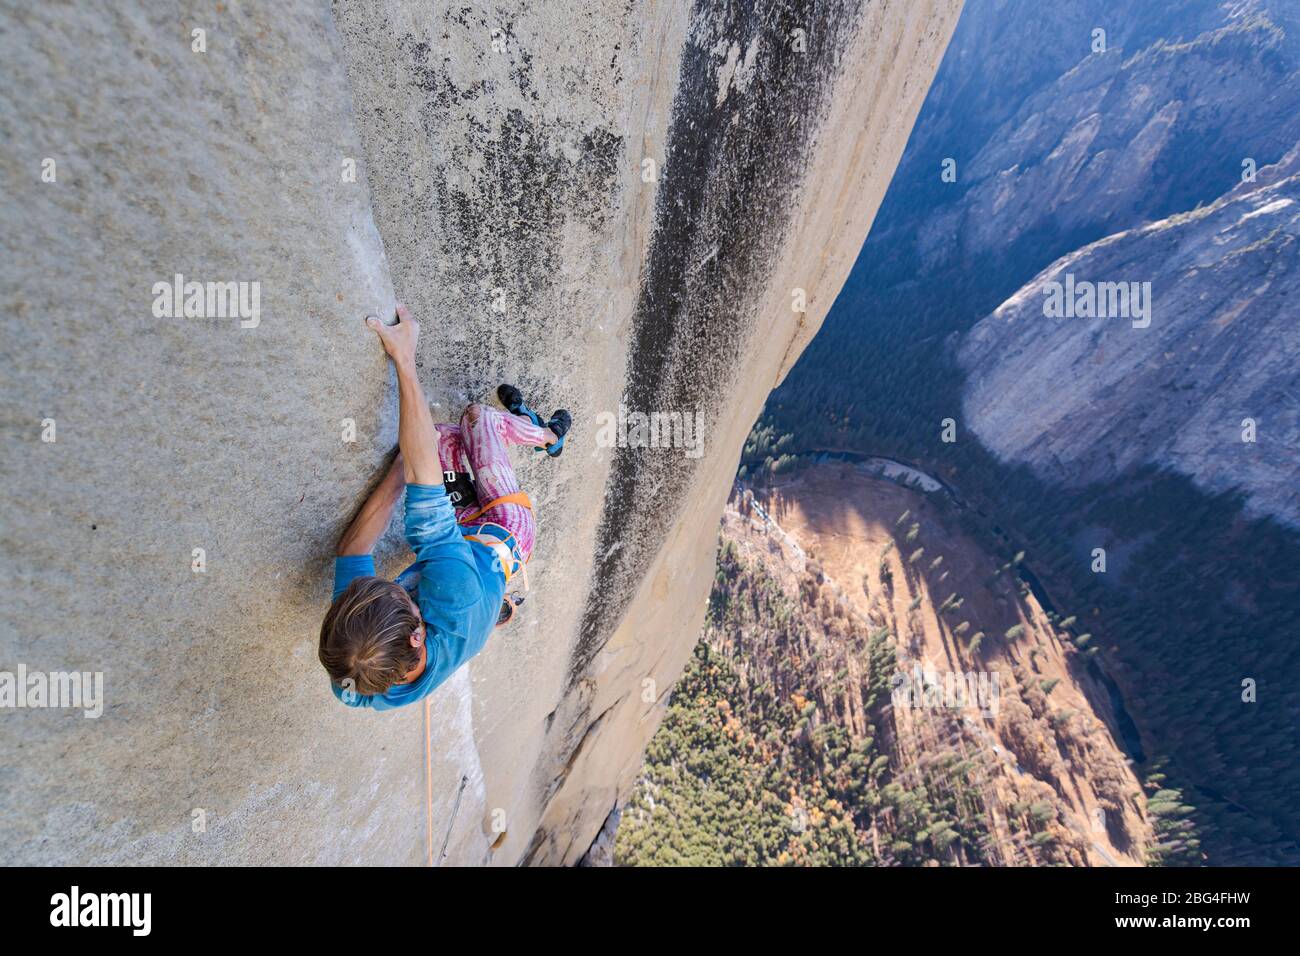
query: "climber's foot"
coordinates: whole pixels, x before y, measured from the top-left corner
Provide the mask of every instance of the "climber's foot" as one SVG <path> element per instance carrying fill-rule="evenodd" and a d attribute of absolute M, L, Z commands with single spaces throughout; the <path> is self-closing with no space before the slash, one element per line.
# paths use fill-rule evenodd
<path fill-rule="evenodd" d="M 547 425 L 541 420 L 539 415 L 525 404 L 522 394 L 515 386 L 504 384 L 499 386 L 497 392 L 499 400 L 512 414 L 528 418 L 535 425 L 543 428 Z"/>
<path fill-rule="evenodd" d="M 514 385 L 503 384 L 498 387 L 497 394 L 502 405 L 513 414 L 533 417 L 527 413 L 522 394 Z"/>
<path fill-rule="evenodd" d="M 503 384 L 498 387 L 497 394 L 501 403 L 513 414 L 528 418 L 536 426 L 543 429 L 549 429 L 550 439 L 544 446 L 534 446 L 535 451 L 545 451 L 553 457 L 558 456 L 562 451 L 565 433 L 570 425 L 572 419 L 566 410 L 558 410 L 549 421 L 543 421 L 538 414 L 525 403 L 521 392 L 514 385 Z"/>
<path fill-rule="evenodd" d="M 546 424 L 557 440 L 547 445 L 545 449 L 547 454 L 552 457 L 557 457 L 562 453 L 566 436 L 572 425 L 572 417 L 569 411 L 564 409 L 557 409 Z"/>

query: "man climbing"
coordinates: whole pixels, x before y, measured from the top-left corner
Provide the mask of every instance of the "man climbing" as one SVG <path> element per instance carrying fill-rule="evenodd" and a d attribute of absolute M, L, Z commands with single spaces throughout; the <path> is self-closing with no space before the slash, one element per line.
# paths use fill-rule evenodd
<path fill-rule="evenodd" d="M 319 653 L 336 696 L 349 706 L 390 709 L 423 699 L 483 647 L 494 626 L 509 619 L 515 605 L 505 594 L 508 580 L 521 571 L 533 548 L 535 525 L 530 502 L 518 485 L 506 451 L 509 445 L 530 444 L 554 457 L 561 453 L 572 417 L 560 409 L 544 424 L 513 386 L 501 385 L 497 394 L 511 415 L 481 404 L 469 405 L 458 425 L 435 425 L 417 377 L 415 359 L 419 328 L 404 305 L 397 305 L 398 323 L 388 327 L 372 316 L 366 320 L 396 367 L 400 405 L 398 455 L 338 543 L 332 604 L 321 627 Z M 405 535 L 417 559 L 394 582 L 377 577 L 372 551 L 405 492 Z"/>

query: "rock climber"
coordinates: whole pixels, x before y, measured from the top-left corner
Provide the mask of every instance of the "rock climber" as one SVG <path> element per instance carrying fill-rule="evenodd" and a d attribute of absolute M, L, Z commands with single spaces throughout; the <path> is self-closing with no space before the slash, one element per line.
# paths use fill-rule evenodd
<path fill-rule="evenodd" d="M 494 627 L 509 620 L 515 604 L 505 593 L 510 578 L 522 572 L 534 545 L 535 523 L 529 499 L 519 488 L 507 451 L 509 445 L 531 445 L 553 457 L 560 455 L 572 419 L 562 408 L 544 423 L 512 385 L 501 385 L 497 395 L 510 414 L 483 404 L 469 404 L 458 425 L 435 424 L 417 378 L 415 355 L 420 326 L 399 303 L 396 323 L 388 326 L 372 315 L 366 320 L 396 368 L 400 404 L 398 453 L 377 488 L 370 494 L 340 540 L 335 563 L 333 601 L 320 630 L 319 654 L 336 696 L 350 706 L 385 710 L 422 700 L 483 647 Z M 417 560 L 393 582 L 377 576 L 372 552 L 403 493 L 405 497 L 405 536 Z"/>

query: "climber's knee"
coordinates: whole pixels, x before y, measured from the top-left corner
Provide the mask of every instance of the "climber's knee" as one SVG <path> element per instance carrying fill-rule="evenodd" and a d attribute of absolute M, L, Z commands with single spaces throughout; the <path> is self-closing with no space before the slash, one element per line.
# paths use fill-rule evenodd
<path fill-rule="evenodd" d="M 466 409 L 463 416 L 462 424 L 467 426 L 476 424 L 487 410 L 482 404 L 475 403 L 469 405 Z"/>

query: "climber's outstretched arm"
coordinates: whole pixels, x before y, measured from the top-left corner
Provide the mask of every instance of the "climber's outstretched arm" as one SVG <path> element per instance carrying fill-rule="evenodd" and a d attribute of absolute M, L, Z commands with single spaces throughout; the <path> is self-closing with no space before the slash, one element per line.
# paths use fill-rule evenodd
<path fill-rule="evenodd" d="M 393 510 L 404 494 L 405 486 L 403 454 L 399 451 L 384 478 L 367 499 L 341 538 L 336 552 L 337 556 L 369 555 L 390 522 Z"/>
<path fill-rule="evenodd" d="M 367 319 L 367 324 L 377 334 L 396 369 L 400 398 L 399 443 L 405 464 L 405 479 L 407 483 L 425 485 L 441 485 L 443 477 L 437 450 L 437 435 L 431 415 L 417 376 L 415 354 L 420 327 L 403 304 L 397 304 L 399 323 L 388 327 L 376 318 Z"/>

